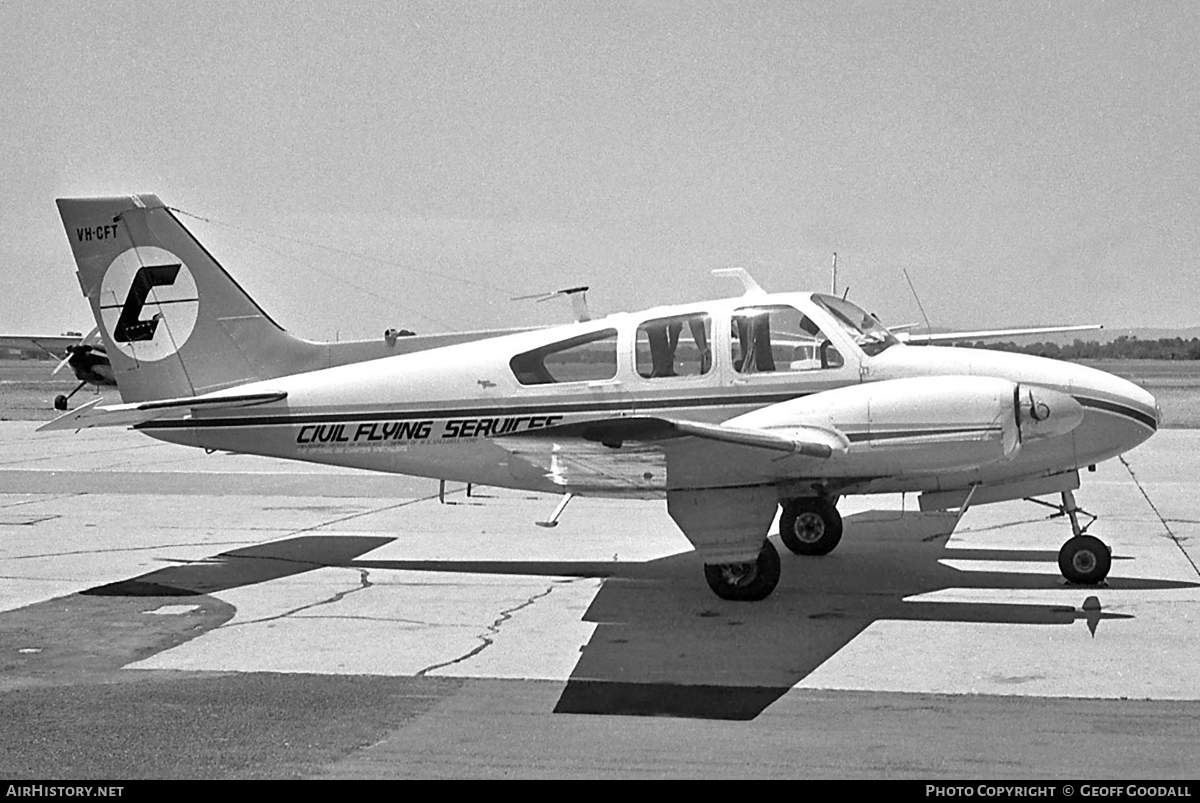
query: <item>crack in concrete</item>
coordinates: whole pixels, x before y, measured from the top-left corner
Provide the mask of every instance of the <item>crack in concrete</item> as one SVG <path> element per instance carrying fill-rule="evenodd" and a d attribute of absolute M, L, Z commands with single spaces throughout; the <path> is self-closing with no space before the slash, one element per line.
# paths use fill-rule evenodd
<path fill-rule="evenodd" d="M 521 610 L 531 606 L 541 599 L 548 597 L 556 587 L 553 583 L 543 591 L 528 598 L 514 607 L 501 611 L 500 616 L 494 620 L 487 628 L 491 635 L 478 635 L 481 643 L 465 654 L 454 659 L 440 663 L 431 665 L 415 673 L 415 677 L 424 677 L 434 671 L 453 665 L 464 662 L 480 654 L 493 644 L 501 626 Z M 570 584 L 576 580 L 570 580 L 565 584 Z"/>
<path fill-rule="evenodd" d="M 373 586 L 369 578 L 369 570 L 363 569 L 358 569 L 360 583 L 357 587 L 338 592 L 326 599 L 300 606 L 277 615 L 258 619 L 247 620 L 242 622 L 226 624 L 217 629 L 229 629 L 240 626 L 275 621 L 292 616 L 303 611 L 339 602 L 352 593 L 357 593 Z"/>
<path fill-rule="evenodd" d="M 1167 520 L 1158 509 L 1138 479 L 1134 471 L 1123 455 L 1117 457 L 1127 471 L 1142 495 L 1162 524 L 1170 538 L 1198 576 L 1200 576 L 1200 568 L 1184 548 L 1180 539 L 1172 530 Z"/>
<path fill-rule="evenodd" d="M 347 615 L 339 614 L 327 615 L 323 614 L 315 616 L 304 617 L 306 621 L 314 621 L 319 620 L 324 621 L 341 619 L 353 621 L 372 622 L 442 628 L 473 629 L 477 626 L 472 624 L 446 623 L 424 620 L 416 620 L 394 617 L 359 615 Z"/>

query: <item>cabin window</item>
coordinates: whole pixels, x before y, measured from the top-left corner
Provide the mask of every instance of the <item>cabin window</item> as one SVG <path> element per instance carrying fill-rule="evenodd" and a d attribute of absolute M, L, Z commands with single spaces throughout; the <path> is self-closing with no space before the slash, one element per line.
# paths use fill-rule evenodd
<path fill-rule="evenodd" d="M 638 327 L 636 341 L 636 370 L 642 378 L 655 378 L 698 376 L 708 373 L 712 366 L 711 333 L 711 319 L 706 313 L 692 313 L 649 320 Z"/>
<path fill-rule="evenodd" d="M 732 317 L 731 328 L 731 355 L 735 370 L 740 374 L 818 370 L 841 368 L 844 364 L 844 359 L 816 324 L 793 307 L 781 304 L 738 308 Z"/>
<path fill-rule="evenodd" d="M 519 354 L 511 359 L 510 366 L 519 383 L 530 385 L 613 379 L 617 374 L 617 333 L 615 329 L 605 329 L 564 340 Z"/>

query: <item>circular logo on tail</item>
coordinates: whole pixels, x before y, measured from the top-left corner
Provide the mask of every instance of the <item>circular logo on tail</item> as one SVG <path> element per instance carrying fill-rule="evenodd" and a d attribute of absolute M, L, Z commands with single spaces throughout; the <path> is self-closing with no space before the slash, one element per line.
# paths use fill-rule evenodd
<path fill-rule="evenodd" d="M 102 326 L 118 350 L 139 361 L 157 361 L 176 353 L 191 336 L 198 316 L 199 302 L 196 284 L 191 272 L 179 257 L 160 247 L 143 246 L 128 249 L 116 257 L 105 272 L 101 285 L 100 313 Z"/>

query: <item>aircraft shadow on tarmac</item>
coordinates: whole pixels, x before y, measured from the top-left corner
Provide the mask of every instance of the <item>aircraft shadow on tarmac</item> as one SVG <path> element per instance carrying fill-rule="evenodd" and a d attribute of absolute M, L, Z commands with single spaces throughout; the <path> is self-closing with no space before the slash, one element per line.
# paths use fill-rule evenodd
<path fill-rule="evenodd" d="M 760 603 L 727 603 L 714 597 L 705 584 L 694 552 L 641 563 L 548 561 L 380 561 L 360 558 L 395 539 L 385 537 L 301 536 L 222 553 L 204 561 L 168 567 L 128 580 L 92 589 L 83 594 L 121 596 L 185 596 L 207 594 L 328 567 L 568 577 L 605 578 L 583 619 L 597 625 L 556 705 L 555 712 L 751 720 L 877 620 L 909 620 L 1066 626 L 1082 620 L 1095 637 L 1100 620 L 1134 618 L 1102 611 L 1090 587 L 1064 588 L 1059 574 L 958 570 L 943 563 L 945 559 L 1001 562 L 1056 562 L 1058 551 L 945 549 L 952 520 L 943 515 L 871 511 L 845 518 L 845 538 L 834 553 L 820 558 L 794 556 L 784 550 L 782 582 L 771 597 Z M 916 595 L 948 588 L 1001 590 L 1076 589 L 1080 606 L 905 601 Z M 1110 578 L 1105 591 L 1193 588 L 1200 584 L 1181 580 Z"/>

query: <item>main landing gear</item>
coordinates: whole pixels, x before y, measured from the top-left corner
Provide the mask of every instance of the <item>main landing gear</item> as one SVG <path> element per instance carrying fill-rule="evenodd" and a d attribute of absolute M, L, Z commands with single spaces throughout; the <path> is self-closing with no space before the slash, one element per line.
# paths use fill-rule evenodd
<path fill-rule="evenodd" d="M 842 520 L 832 499 L 824 497 L 803 497 L 784 501 L 780 522 L 780 537 L 785 546 L 796 555 L 824 555 L 833 550 L 840 540 L 843 531 Z M 722 599 L 737 601 L 759 601 L 770 595 L 778 584 L 781 570 L 780 556 L 770 540 L 765 540 L 756 560 L 752 562 L 729 564 L 706 564 L 704 570 L 706 579 L 711 589 Z"/>
<path fill-rule="evenodd" d="M 1065 515 L 1070 519 L 1073 535 L 1061 548 L 1058 557 L 1058 564 L 1063 577 L 1071 583 L 1090 585 L 1100 584 L 1107 576 L 1111 567 L 1111 549 L 1098 538 L 1086 534 L 1087 527 L 1095 520 L 1094 515 L 1085 527 L 1079 524 L 1078 516 L 1080 512 L 1090 515 L 1078 508 L 1071 491 L 1062 491 L 1063 503 L 1057 515 Z"/>
<path fill-rule="evenodd" d="M 705 578 L 713 592 L 722 599 L 734 601 L 760 601 L 771 594 L 779 582 L 781 570 L 780 556 L 774 546 L 769 540 L 765 540 L 756 560 L 748 563 L 722 564 L 705 564 L 704 569 Z"/>
<path fill-rule="evenodd" d="M 834 549 L 840 541 L 843 529 L 842 519 L 835 506 L 834 502 L 824 497 L 802 497 L 784 501 L 780 521 L 780 538 L 788 549 L 797 555 L 825 555 Z"/>

